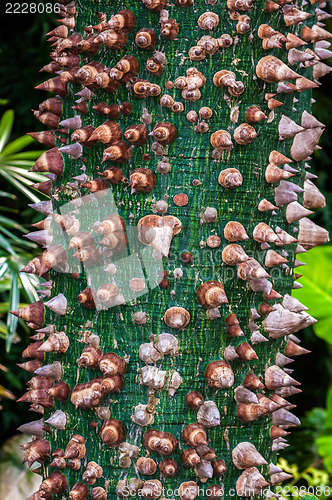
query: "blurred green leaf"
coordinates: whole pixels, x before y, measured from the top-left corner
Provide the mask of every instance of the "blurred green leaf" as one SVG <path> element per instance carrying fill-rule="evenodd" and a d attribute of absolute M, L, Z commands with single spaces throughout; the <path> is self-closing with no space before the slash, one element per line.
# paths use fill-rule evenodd
<path fill-rule="evenodd" d="M 6 313 L 9 309 L 9 302 L 7 302 L 5 301 L 0 303 L 0 314 L 2 314 Z M 29 305 L 25 302 L 20 302 L 19 304 L 19 308 L 26 307 L 24 306 Z"/>
<path fill-rule="evenodd" d="M 332 345 L 332 317 L 331 313 L 332 307 L 332 246 L 325 246 L 311 249 L 307 254 L 301 254 L 301 261 L 308 265 L 301 267 L 301 274 L 303 274 L 301 281 L 303 288 L 294 290 L 293 295 L 310 309 L 310 314 L 319 321 L 313 327 L 316 335 Z"/>
<path fill-rule="evenodd" d="M 328 390 L 326 398 L 327 402 L 326 407 L 327 405 L 326 412 L 326 416 L 324 429 L 331 429 L 332 431 L 332 385 Z"/>
<path fill-rule="evenodd" d="M 14 436 L 3 444 L 0 450 L 0 470 L 1 492 L 1 500 L 21 500 L 30 496 L 39 488 L 41 481 L 41 477 L 29 470 L 27 464 L 21 465 L 22 453 L 20 447 L 31 439 L 20 435 L 18 436 Z"/>
<path fill-rule="evenodd" d="M 327 395 L 327 408 L 325 424 L 323 431 L 321 434 L 321 436 L 316 439 L 317 448 L 319 453 L 324 460 L 324 464 L 327 470 L 332 474 L 332 386 L 330 386 Z"/>
<path fill-rule="evenodd" d="M 282 485 L 278 491 L 284 498 L 292 500 L 299 499 L 313 500 L 329 498 L 330 496 L 330 480 L 329 475 L 326 471 L 314 466 L 314 464 L 301 471 L 296 463 L 290 463 L 284 458 L 280 458 L 277 464 L 282 470 L 293 475 L 293 479 L 282 484 Z M 317 496 L 311 493 L 313 490 Z"/>
<path fill-rule="evenodd" d="M 328 434 L 322 433 L 321 437 L 317 439 L 317 447 L 320 454 L 324 459 L 324 464 L 329 473 L 332 474 L 332 434 Z"/>
<path fill-rule="evenodd" d="M 1 385 L 0 386 L 0 398 L 4 398 L 3 397 L 14 400 L 15 398 L 14 394 Z"/>
<path fill-rule="evenodd" d="M 302 495 L 299 497 L 303 500 L 317 500 L 317 497 L 315 495 L 305 494 L 303 495 Z"/>
<path fill-rule="evenodd" d="M 4 207 L 0 206 L 0 210 L 7 212 L 5 213 L 10 213 L 19 214 L 19 210 L 11 207 L 6 207 L 8 206 Z M 17 197 L 13 198 L 16 199 L 16 198 Z"/>
<path fill-rule="evenodd" d="M 16 197 L 15 195 L 4 191 L 0 190 L 0 197 L 5 197 L 13 199 L 17 198 Z"/>
<path fill-rule="evenodd" d="M 4 279 L 0 281 L 0 293 L 1 293 L 9 291 L 11 286 L 11 281 L 9 277 L 8 279 Z"/>

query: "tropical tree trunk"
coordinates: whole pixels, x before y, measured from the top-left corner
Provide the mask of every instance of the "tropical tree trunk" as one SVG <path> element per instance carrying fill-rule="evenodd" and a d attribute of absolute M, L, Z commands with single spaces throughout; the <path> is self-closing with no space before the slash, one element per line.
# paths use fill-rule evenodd
<path fill-rule="evenodd" d="M 52 221 L 38 224 L 41 232 L 53 228 L 53 241 L 45 241 L 45 232 L 31 236 L 49 247 L 24 269 L 52 280 L 45 288 L 46 303 L 38 302 L 16 313 L 39 331 L 24 355 L 36 359 L 23 366 L 35 373 L 27 393 L 20 399 L 30 402 L 50 428 L 44 439 L 40 422 L 23 428 L 38 437 L 24 453 L 29 463 L 42 461 L 43 484 L 33 498 L 112 498 L 134 494 L 148 498 L 217 498 L 223 490 L 224 499 L 262 494 L 290 476 L 274 466 L 277 453 L 286 446 L 288 429 L 299 424 L 285 398 L 300 391 L 286 366 L 293 356 L 306 353 L 294 333 L 315 321 L 290 294 L 298 286 L 296 255 L 328 240 L 327 232 L 306 218 L 312 208 L 324 206 L 324 199 L 311 182 L 309 159 L 324 128 L 311 114 L 311 90 L 329 69 L 320 59 L 327 55 L 325 39 L 332 36 L 316 23 L 325 18 L 317 3 L 296 7 L 286 1 L 230 0 L 226 3 L 179 0 L 167 6 L 163 0 L 134 0 L 130 2 L 83 1 L 61 7 L 61 26 L 49 34 L 56 43 L 47 71 L 64 72 L 38 87 L 61 96 L 42 105 L 37 117 L 56 132 L 35 136 L 52 148 L 40 157 L 33 169 L 50 173 L 51 181 L 35 187 L 50 193 L 51 201 L 34 206 Z M 45 364 L 35 371 L 45 352 Z"/>

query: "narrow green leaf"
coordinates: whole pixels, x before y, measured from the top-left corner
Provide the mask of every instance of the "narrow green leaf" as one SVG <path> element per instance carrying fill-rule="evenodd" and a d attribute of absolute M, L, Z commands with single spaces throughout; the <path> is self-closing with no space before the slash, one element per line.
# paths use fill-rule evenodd
<path fill-rule="evenodd" d="M 40 198 L 35 195 L 23 184 L 17 180 L 11 175 L 7 175 L 5 172 L 1 172 L 3 176 L 7 178 L 8 181 L 12 184 L 24 194 L 32 201 L 35 203 L 40 201 Z"/>
<path fill-rule="evenodd" d="M 21 245 L 21 246 L 31 242 L 24 240 L 13 233 L 4 227 L 1 227 L 0 225 L 0 230 L 3 234 L 7 236 L 7 238 L 11 239 L 13 243 L 16 242 L 16 243 Z"/>
<path fill-rule="evenodd" d="M 6 156 L 6 161 L 11 162 L 11 161 L 22 160 L 35 160 L 45 151 L 41 150 L 33 150 L 31 151 L 26 151 L 19 153 L 14 154 L 16 155 L 9 156 L 11 155 Z M 4 151 L 3 150 L 2 155 L 4 155 Z"/>
<path fill-rule="evenodd" d="M 8 269 L 9 266 L 7 261 L 4 261 L 0 266 L 0 280 L 4 274 L 5 274 Z"/>
<path fill-rule="evenodd" d="M 35 181 L 41 181 L 45 180 L 45 176 L 41 173 L 35 172 L 31 172 L 26 168 L 22 168 L 13 166 L 9 166 L 6 171 L 13 175 L 17 175 L 15 174 L 21 175 Z"/>
<path fill-rule="evenodd" d="M 10 293 L 9 298 L 9 310 L 15 310 L 18 308 L 19 300 L 18 276 L 18 272 L 14 270 L 12 272 L 12 281 Z M 13 337 L 16 331 L 18 319 L 17 317 L 11 314 L 8 314 L 7 319 L 7 331 L 6 348 L 8 353 L 10 349 L 12 344 Z"/>
<path fill-rule="evenodd" d="M 0 165 L 1 169 L 6 169 L 14 167 L 21 167 L 25 169 L 26 170 L 32 167 L 34 163 L 33 161 L 29 160 L 22 160 L 18 159 L 9 161 L 5 156 L 4 160 L 0 155 Z"/>
<path fill-rule="evenodd" d="M 15 140 L 11 142 L 3 149 L 2 154 L 4 156 L 10 155 L 19 151 L 31 144 L 34 140 L 33 138 L 27 135 L 26 136 L 22 136 Z"/>
<path fill-rule="evenodd" d="M 24 230 L 23 226 L 22 226 L 12 219 L 9 218 L 5 216 L 0 215 L 0 223 L 9 227 L 23 231 Z M 3 210 L 6 211 L 6 207 L 2 207 Z"/>
<path fill-rule="evenodd" d="M 15 255 L 15 251 L 13 249 L 11 245 L 7 240 L 7 239 L 0 234 L 0 247 L 1 247 L 9 253 L 9 254 L 14 255 Z"/>
<path fill-rule="evenodd" d="M 13 110 L 9 110 L 4 113 L 4 114 L 1 119 L 0 124 L 0 152 L 1 152 L 9 137 L 11 133 L 14 120 L 14 114 Z"/>
<path fill-rule="evenodd" d="M 33 302 L 38 300 L 38 296 L 35 289 L 33 282 L 29 275 L 22 273 L 20 275 L 20 279 L 22 286 L 30 301 Z"/>
<path fill-rule="evenodd" d="M 13 172 L 13 176 L 19 180 L 23 182 L 28 186 L 35 182 L 40 182 L 45 181 L 45 176 L 42 175 L 34 172 L 25 171 L 27 172 L 22 173 L 22 175 L 17 173 Z"/>

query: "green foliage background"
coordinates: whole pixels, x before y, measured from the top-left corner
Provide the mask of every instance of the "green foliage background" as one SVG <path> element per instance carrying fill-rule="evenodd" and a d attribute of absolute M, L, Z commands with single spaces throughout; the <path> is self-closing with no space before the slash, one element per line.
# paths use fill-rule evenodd
<path fill-rule="evenodd" d="M 311 309 L 311 314 L 319 320 L 319 324 L 302 332 L 303 345 L 312 351 L 311 355 L 298 358 L 294 364 L 294 377 L 302 383 L 303 394 L 293 397 L 298 406 L 294 411 L 303 423 L 301 428 L 293 431 L 289 441 L 291 446 L 284 451 L 280 464 L 294 474 L 294 478 L 288 487 L 295 486 L 295 494 L 301 485 L 332 486 L 332 391 L 330 387 L 332 377 L 332 246 L 312 250 L 307 254 L 301 254 L 299 259 L 308 264 L 297 271 L 304 275 L 301 281 L 305 288 L 296 291 L 296 297 Z M 1 174 L 3 164 L 0 151 L 0 360 L 0 399 L 2 394 L 2 386 L 9 390 L 17 397 L 23 393 L 28 374 L 15 365 L 21 361 L 21 352 L 28 343 L 29 333 L 22 323 L 7 323 L 8 301 L 25 303 L 33 299 L 33 289 L 19 279 L 18 269 L 37 252 L 37 248 L 21 238 L 30 228 L 30 224 L 39 220 L 38 214 L 27 207 L 27 203 L 31 203 L 28 196 Z M 5 110 L 14 110 L 15 122 L 8 141 L 16 140 L 27 132 L 42 130 L 43 126 L 33 117 L 30 108 L 36 109 L 40 101 L 47 97 L 32 88 L 47 78 L 47 74 L 38 72 L 41 67 L 49 62 L 49 48 L 46 44 L 44 34 L 55 27 L 54 16 L 49 14 L 25 15 L 5 15 L 3 3 L 0 15 L 0 78 L 1 82 L 0 101 L 0 114 L 4 116 Z M 312 172 L 320 176 L 315 182 L 326 198 L 327 206 L 312 217 L 315 222 L 327 228 L 332 234 L 332 187 L 330 182 L 332 150 L 332 76 L 328 75 L 322 79 L 322 86 L 313 94 L 316 101 L 312 111 L 327 127 L 320 144 L 323 149 L 315 152 L 312 162 Z M 3 399 L 1 403 L 3 407 L 1 414 L 0 443 L 14 434 L 17 427 L 27 420 L 25 409 L 10 399 Z M 38 145 L 22 139 L 20 145 L 24 148 L 26 165 L 33 160 Z M 1 275 L 2 258 L 8 259 L 9 265 Z M 6 352 L 6 342 L 12 344 L 10 352 Z M 328 29 L 332 32 L 332 23 L 328 21 Z M 30 191 L 35 197 L 40 195 L 36 192 Z M 31 420 L 39 417 L 32 413 Z M 0 140 L 5 132 L 1 129 Z M 322 490 L 321 498 L 327 497 Z M 285 497 L 292 490 L 286 490 Z"/>

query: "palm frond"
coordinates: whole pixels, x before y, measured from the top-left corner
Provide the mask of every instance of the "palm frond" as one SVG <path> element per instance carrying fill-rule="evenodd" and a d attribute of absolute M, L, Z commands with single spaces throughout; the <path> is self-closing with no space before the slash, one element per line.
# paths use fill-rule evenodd
<path fill-rule="evenodd" d="M 0 121 L 0 174 L 5 180 L 35 203 L 42 199 L 35 190 L 30 189 L 30 185 L 36 182 L 43 182 L 45 179 L 45 175 L 34 172 L 29 172 L 35 161 L 43 151 L 37 150 L 21 151 L 35 141 L 30 136 L 22 136 L 8 143 L 11 134 L 14 121 L 14 113 L 11 109 L 5 112 Z"/>

